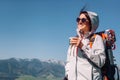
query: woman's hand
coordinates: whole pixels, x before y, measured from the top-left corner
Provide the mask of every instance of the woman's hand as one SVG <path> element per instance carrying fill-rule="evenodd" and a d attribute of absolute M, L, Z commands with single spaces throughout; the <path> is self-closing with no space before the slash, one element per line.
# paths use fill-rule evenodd
<path fill-rule="evenodd" d="M 71 45 L 75 45 L 77 47 L 82 48 L 83 44 L 81 41 L 82 41 L 82 38 L 76 37 L 71 37 L 70 39 L 70 43 Z"/>

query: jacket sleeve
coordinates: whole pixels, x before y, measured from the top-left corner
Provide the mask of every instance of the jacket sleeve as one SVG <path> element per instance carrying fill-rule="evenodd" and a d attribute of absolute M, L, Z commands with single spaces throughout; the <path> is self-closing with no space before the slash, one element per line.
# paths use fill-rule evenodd
<path fill-rule="evenodd" d="M 70 47 L 72 46 L 69 46 L 67 56 L 67 58 L 65 66 L 65 76 L 67 76 L 69 71 L 69 67 L 70 55 Z"/>
<path fill-rule="evenodd" d="M 70 66 L 70 61 L 71 51 L 72 45 L 70 45 L 68 49 L 67 56 L 67 58 L 65 68 L 65 75 L 67 76 L 69 72 Z"/>
<path fill-rule="evenodd" d="M 92 48 L 90 48 L 89 44 L 88 46 L 89 43 L 86 44 L 86 42 L 84 40 L 82 41 L 83 45 L 82 49 L 84 53 L 85 54 L 86 54 L 89 59 L 99 67 L 102 67 L 105 63 L 106 55 L 105 54 L 105 50 L 104 43 L 101 37 L 102 36 L 96 35 L 95 39 L 93 43 Z"/>
<path fill-rule="evenodd" d="M 73 70 L 75 66 L 75 63 L 76 59 L 75 61 L 76 57 L 75 53 L 76 51 L 76 47 L 72 45 L 70 45 L 68 49 L 67 56 L 67 58 L 65 68 L 65 73 L 66 77 L 69 73 L 71 73 L 72 70 L 75 71 Z"/>

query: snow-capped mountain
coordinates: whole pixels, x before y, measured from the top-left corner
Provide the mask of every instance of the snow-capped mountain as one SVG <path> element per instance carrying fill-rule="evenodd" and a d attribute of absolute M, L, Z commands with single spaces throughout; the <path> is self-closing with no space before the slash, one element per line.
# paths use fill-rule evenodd
<path fill-rule="evenodd" d="M 53 59 L 50 59 L 46 60 L 40 60 L 40 61 L 49 63 L 60 64 L 60 65 L 65 66 L 65 62 L 63 61 Z"/>
<path fill-rule="evenodd" d="M 12 58 L 8 59 L 0 60 L 0 74 L 7 75 L 7 76 L 12 75 L 18 76 L 23 75 L 30 75 L 32 76 L 45 78 L 49 76 L 55 78 L 63 78 L 64 76 L 64 72 L 65 72 L 64 68 L 64 64 L 66 64 L 62 61 L 60 61 L 52 59 L 47 60 L 31 59 L 19 59 Z"/>

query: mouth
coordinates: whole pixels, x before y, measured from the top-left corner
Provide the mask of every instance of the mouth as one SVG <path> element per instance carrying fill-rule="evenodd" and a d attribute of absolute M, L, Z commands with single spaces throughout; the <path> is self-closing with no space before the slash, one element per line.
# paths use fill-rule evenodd
<path fill-rule="evenodd" d="M 81 24 L 82 25 L 78 25 L 78 28 L 81 29 L 85 27 Z"/>

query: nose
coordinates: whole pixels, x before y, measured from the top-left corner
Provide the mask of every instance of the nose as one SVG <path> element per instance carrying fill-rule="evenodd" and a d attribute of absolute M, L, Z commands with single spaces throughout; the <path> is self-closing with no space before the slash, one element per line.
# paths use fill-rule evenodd
<path fill-rule="evenodd" d="M 82 24 L 82 23 L 81 19 L 78 23 L 78 24 Z"/>

